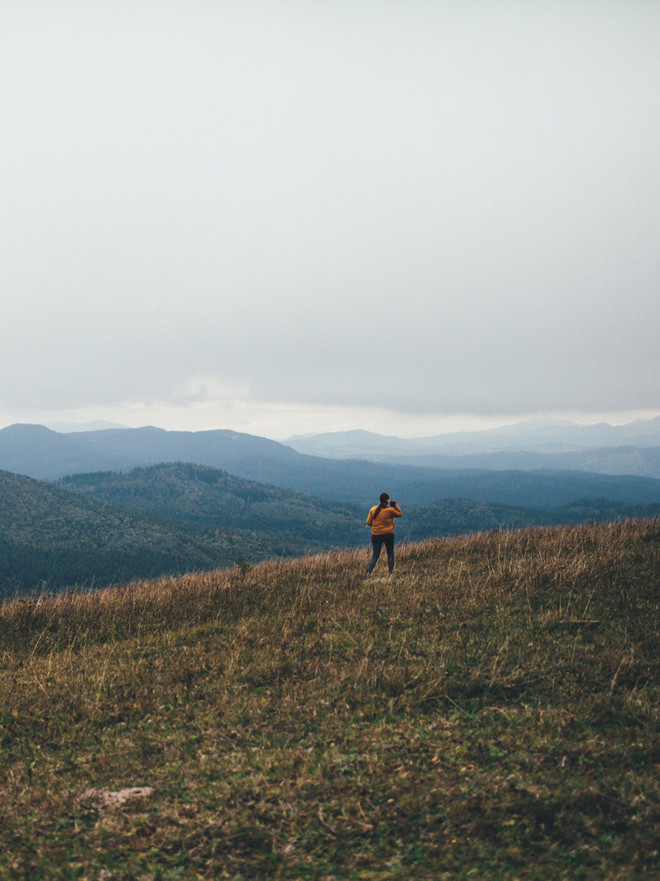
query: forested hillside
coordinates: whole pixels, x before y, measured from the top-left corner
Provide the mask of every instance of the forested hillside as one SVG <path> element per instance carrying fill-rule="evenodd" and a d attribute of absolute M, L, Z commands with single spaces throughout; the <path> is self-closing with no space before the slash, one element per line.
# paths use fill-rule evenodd
<path fill-rule="evenodd" d="M 614 522 L 622 520 L 660 517 L 660 504 L 646 505 L 637 505 L 615 502 L 605 499 L 578 499 L 573 502 L 553 508 L 526 508 L 465 499 L 443 499 L 429 505 L 412 508 L 396 528 L 400 539 L 415 541 L 442 536 L 446 537 L 495 530 L 515 530 L 532 526 L 544 526 L 607 522 Z"/>
<path fill-rule="evenodd" d="M 55 590 L 76 585 L 99 586 L 135 579 L 231 566 L 239 559 L 253 562 L 348 546 L 358 540 L 360 533 L 355 523 L 351 525 L 346 515 L 329 516 L 322 522 L 320 510 L 307 531 L 287 525 L 284 516 L 267 528 L 268 515 L 254 520 L 264 525 L 263 530 L 247 526 L 248 518 L 225 517 L 223 526 L 172 519 L 173 508 L 159 516 L 146 510 L 134 511 L 52 484 L 0 471 L 0 598 L 41 589 Z M 268 509 L 269 503 L 262 498 L 253 502 Z M 296 509 L 295 494 L 289 493 L 291 509 Z M 185 503 L 194 504 L 194 494 L 190 494 Z"/>
<path fill-rule="evenodd" d="M 367 507 L 338 504 L 240 479 L 213 468 L 177 463 L 131 470 L 126 474 L 113 472 L 70 476 L 62 480 L 63 486 L 117 505 L 174 519 L 209 524 L 223 528 L 239 527 L 254 531 L 275 531 L 287 535 L 293 543 L 307 539 L 328 540 L 338 546 L 349 546 L 369 538 L 364 526 Z M 397 524 L 397 533 L 401 539 L 415 541 L 430 537 L 463 534 L 499 528 L 506 529 L 659 516 L 660 505 L 635 505 L 600 499 L 582 499 L 552 508 L 536 508 L 486 502 L 473 499 L 447 498 L 422 506 L 404 505 L 405 515 Z"/>
<path fill-rule="evenodd" d="M 127 473 L 111 472 L 68 476 L 61 481 L 62 485 L 77 492 L 119 505 L 173 519 L 207 524 L 222 528 L 242 528 L 260 532 L 286 534 L 294 540 L 316 540 L 343 546 L 351 545 L 364 536 L 363 524 L 366 514 L 364 507 L 350 504 L 330 503 L 315 497 L 235 477 L 220 469 L 186 463 L 170 463 L 134 469 Z"/>

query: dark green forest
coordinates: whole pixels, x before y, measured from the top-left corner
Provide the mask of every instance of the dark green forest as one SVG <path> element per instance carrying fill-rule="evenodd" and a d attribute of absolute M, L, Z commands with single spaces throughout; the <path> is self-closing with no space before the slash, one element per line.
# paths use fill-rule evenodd
<path fill-rule="evenodd" d="M 134 469 L 127 473 L 109 472 L 65 477 L 60 483 L 63 487 L 116 505 L 173 519 L 206 524 L 223 529 L 245 529 L 288 537 L 294 541 L 304 540 L 321 541 L 330 545 L 345 546 L 353 544 L 364 535 L 363 523 L 366 515 L 362 506 L 330 502 L 294 491 L 266 485 L 234 476 L 221 469 L 185 463 L 172 463 Z"/>
<path fill-rule="evenodd" d="M 408 516 L 397 530 L 400 539 L 418 541 L 430 538 L 454 536 L 496 530 L 515 530 L 535 526 L 572 525 L 587 523 L 617 522 L 622 520 L 660 517 L 660 504 L 639 505 L 616 502 L 606 499 L 578 499 L 573 502 L 553 508 L 542 509 L 517 507 L 467 499 L 444 499 L 432 504 L 411 509 Z"/>
<path fill-rule="evenodd" d="M 111 483 L 111 474 L 87 475 L 86 492 L 0 471 L 0 597 L 39 590 L 56 591 L 65 587 L 101 586 L 136 579 L 232 566 L 238 561 L 255 562 L 276 557 L 285 558 L 357 544 L 363 534 L 355 519 L 313 499 L 306 519 L 304 503 L 293 493 L 265 488 L 245 481 L 234 481 L 232 490 L 224 493 L 210 481 L 208 472 L 194 478 L 194 466 L 171 466 L 137 470 L 131 483 L 130 475 L 114 474 L 120 484 L 128 481 L 127 492 L 107 493 L 121 498 L 118 505 L 93 496 L 91 487 Z M 214 471 L 214 478 L 222 483 L 227 475 Z"/>

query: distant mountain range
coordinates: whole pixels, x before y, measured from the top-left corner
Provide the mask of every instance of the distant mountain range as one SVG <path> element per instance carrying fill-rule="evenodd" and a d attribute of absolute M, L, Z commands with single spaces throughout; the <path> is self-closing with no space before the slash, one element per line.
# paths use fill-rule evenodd
<path fill-rule="evenodd" d="M 637 420 L 626 425 L 614 426 L 604 423 L 584 425 L 566 421 L 528 421 L 492 429 L 454 433 L 418 438 L 403 438 L 378 434 L 360 430 L 293 436 L 285 442 L 290 446 L 303 453 L 334 458 L 361 458 L 374 461 L 407 459 L 411 457 L 440 456 L 457 457 L 502 452 L 534 452 L 538 454 L 557 454 L 608 448 L 633 447 L 660 447 L 660 417 L 648 420 Z"/>
<path fill-rule="evenodd" d="M 136 469 L 127 474 L 107 473 L 71 476 L 61 481 L 64 487 L 122 508 L 175 520 L 229 529 L 255 530 L 260 534 L 286 538 L 289 544 L 299 542 L 302 547 L 327 547 L 350 546 L 368 542 L 370 533 L 365 523 L 368 508 L 356 505 L 336 505 L 306 495 L 280 490 L 236 478 L 216 469 L 179 463 Z M 660 515 L 660 503 L 643 505 L 599 499 L 579 499 L 558 506 L 538 509 L 462 498 L 448 498 L 419 507 L 406 507 L 403 518 L 397 521 L 396 532 L 401 539 L 414 541 L 435 536 L 446 536 L 498 528 L 507 529 Z"/>
<path fill-rule="evenodd" d="M 134 469 L 127 473 L 111 472 L 67 476 L 59 484 L 89 498 L 94 498 L 117 507 L 174 521 L 208 525 L 221 530 L 248 530 L 267 538 L 273 548 L 280 546 L 282 542 L 312 549 L 324 549 L 348 546 L 359 542 L 366 534 L 362 524 L 367 515 L 360 506 L 346 504 L 335 505 L 313 496 L 265 485 L 233 476 L 222 470 L 206 466 L 187 463 L 170 463 Z"/>
<path fill-rule="evenodd" d="M 46 427 L 56 432 L 63 433 L 73 433 L 111 429 L 124 429 L 129 427 L 122 424 L 109 422 L 104 420 L 96 420 L 82 423 L 76 422 L 58 422 L 46 423 Z"/>
<path fill-rule="evenodd" d="M 550 470 L 574 470 L 600 473 L 660 477 L 660 417 L 619 426 L 603 424 L 583 426 L 568 422 L 527 422 L 484 431 L 454 433 L 432 437 L 407 439 L 358 431 L 341 432 L 291 437 L 286 443 L 301 453 L 337 459 L 364 459 L 374 462 L 443 469 Z"/>
<path fill-rule="evenodd" d="M 0 471 L 0 598 L 37 590 L 42 586 L 52 592 L 64 587 L 102 585 L 231 564 L 242 550 L 226 546 L 220 538 L 200 535 L 183 525 L 159 522 L 154 518 L 126 510 L 120 510 L 102 502 L 45 482 Z"/>
<path fill-rule="evenodd" d="M 107 470 L 122 470 L 164 462 L 183 461 L 225 468 L 229 465 L 240 467 L 252 458 L 288 462 L 294 461 L 301 456 L 289 447 L 267 439 L 226 430 L 195 432 L 179 432 L 150 427 L 134 429 L 110 429 L 69 433 L 59 433 L 40 425 L 16 424 L 0 430 L 0 468 L 17 473 L 39 478 L 56 479 L 68 474 Z"/>
<path fill-rule="evenodd" d="M 544 454 L 525 452 L 500 461 L 499 467 L 484 468 L 484 462 L 473 457 L 455 457 L 451 467 L 439 467 L 433 453 L 423 456 L 424 464 L 391 460 L 336 459 L 304 454 L 286 445 L 255 436 L 224 430 L 197 432 L 171 432 L 156 428 L 118 429 L 62 434 L 37 425 L 13 425 L 0 431 L 0 469 L 32 477 L 58 479 L 66 475 L 104 471 L 124 471 L 166 462 L 186 462 L 223 469 L 232 475 L 342 503 L 362 505 L 372 504 L 382 490 L 390 492 L 408 505 L 425 505 L 440 499 L 461 498 L 526 507 L 555 507 L 582 498 L 601 498 L 634 504 L 660 503 L 660 479 L 652 475 L 607 473 L 608 456 L 616 455 L 609 448 L 599 448 L 601 468 L 570 468 L 566 459 L 563 468 L 550 468 Z M 657 449 L 639 447 L 635 455 L 629 450 L 628 457 L 645 455 L 652 466 Z M 656 420 L 644 430 L 651 440 Z M 510 456 L 504 452 L 491 455 Z"/>
<path fill-rule="evenodd" d="M 459 455 L 428 454 L 412 456 L 385 456 L 372 460 L 392 464 L 396 463 L 417 467 L 436 468 L 456 470 L 476 469 L 537 471 L 542 470 L 565 471 L 580 471 L 605 474 L 660 477 L 660 446 L 647 448 L 635 447 L 597 448 L 552 454 L 525 450 Z"/>

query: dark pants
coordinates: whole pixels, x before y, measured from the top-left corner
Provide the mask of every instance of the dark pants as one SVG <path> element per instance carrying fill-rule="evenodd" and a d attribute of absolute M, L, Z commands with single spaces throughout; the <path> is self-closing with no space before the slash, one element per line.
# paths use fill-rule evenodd
<path fill-rule="evenodd" d="M 368 564 L 367 569 L 368 574 L 372 572 L 380 555 L 383 543 L 387 552 L 389 573 L 392 573 L 394 566 L 394 533 L 388 533 L 383 535 L 372 535 L 371 539 L 373 548 L 373 554 Z"/>

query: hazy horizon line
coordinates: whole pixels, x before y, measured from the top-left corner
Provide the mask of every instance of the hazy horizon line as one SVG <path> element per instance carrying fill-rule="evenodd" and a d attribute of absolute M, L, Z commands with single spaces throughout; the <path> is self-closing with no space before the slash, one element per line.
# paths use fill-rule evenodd
<path fill-rule="evenodd" d="M 127 430 L 145 428 L 157 428 L 165 431 L 194 433 L 219 430 L 233 431 L 283 442 L 292 438 L 360 431 L 371 434 L 394 437 L 401 439 L 419 439 L 458 434 L 477 434 L 481 432 L 532 424 L 549 425 L 563 424 L 584 427 L 603 425 L 614 427 L 627 426 L 637 422 L 649 422 L 660 417 L 660 411 L 621 411 L 605 414 L 547 413 L 493 416 L 478 414 L 456 414 L 438 419 L 447 423 L 445 430 L 397 431 L 396 424 L 390 427 L 365 423 L 364 419 L 356 419 L 351 423 L 341 420 L 335 425 L 318 425 L 310 430 L 299 429 L 283 432 L 280 425 L 275 432 L 266 425 L 261 430 L 258 424 L 246 425 L 228 424 L 227 420 L 218 419 L 214 426 L 195 424 L 184 427 L 180 418 L 175 420 L 176 424 L 166 418 L 161 421 L 132 419 L 133 424 L 114 419 L 95 418 L 87 419 L 12 419 L 2 420 L 0 430 L 16 425 L 39 425 L 61 434 L 73 434 L 86 431 L 117 430 Z M 400 422 L 407 422 L 404 416 Z"/>

